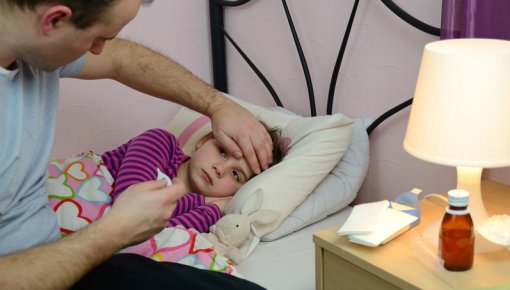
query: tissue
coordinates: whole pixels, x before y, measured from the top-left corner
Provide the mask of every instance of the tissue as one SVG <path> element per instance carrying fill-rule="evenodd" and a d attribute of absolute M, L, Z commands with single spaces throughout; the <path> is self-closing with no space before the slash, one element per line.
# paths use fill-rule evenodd
<path fill-rule="evenodd" d="M 490 241 L 496 244 L 507 246 L 510 251 L 510 216 L 505 214 L 503 215 L 497 215 L 493 216 L 488 219 L 478 228 L 478 232 L 485 238 Z"/>
<path fill-rule="evenodd" d="M 156 168 L 157 170 L 157 180 L 159 180 L 163 179 L 167 181 L 167 186 L 171 186 L 173 184 L 170 178 L 165 174 L 158 168 Z"/>

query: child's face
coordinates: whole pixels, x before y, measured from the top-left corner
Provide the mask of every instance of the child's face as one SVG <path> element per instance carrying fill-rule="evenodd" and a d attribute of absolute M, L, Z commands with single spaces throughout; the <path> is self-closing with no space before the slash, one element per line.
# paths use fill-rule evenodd
<path fill-rule="evenodd" d="M 238 159 L 228 154 L 219 144 L 214 138 L 211 137 L 200 141 L 196 151 L 189 160 L 188 175 L 189 182 L 192 190 L 205 196 L 212 197 L 224 197 L 231 196 L 247 181 L 254 175 L 247 162 L 244 158 Z"/>

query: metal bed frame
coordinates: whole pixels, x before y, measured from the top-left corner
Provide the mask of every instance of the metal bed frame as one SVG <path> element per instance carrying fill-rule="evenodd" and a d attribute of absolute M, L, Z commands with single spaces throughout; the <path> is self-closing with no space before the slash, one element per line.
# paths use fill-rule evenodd
<path fill-rule="evenodd" d="M 229 35 L 224 27 L 224 11 L 225 7 L 230 7 L 241 6 L 251 0 L 209 0 L 210 24 L 212 57 L 213 75 L 213 83 L 215 88 L 228 94 L 227 58 L 226 57 L 226 40 L 228 40 L 256 74 L 270 93 L 274 100 L 277 106 L 283 107 L 282 102 L 268 80 L 248 57 L 230 35 Z M 343 58 L 350 34 L 352 26 L 357 10 L 359 0 L 354 0 L 352 11 L 345 31 L 331 78 L 328 96 L 327 110 L 327 114 L 332 114 L 336 83 Z M 282 3 L 302 66 L 305 79 L 308 91 L 311 116 L 316 116 L 315 100 L 312 82 L 304 54 L 288 8 L 286 0 L 282 0 Z M 381 0 L 386 7 L 404 21 L 423 32 L 440 37 L 440 29 L 429 25 L 417 19 L 402 9 L 391 0 Z M 413 103 L 411 98 L 392 108 L 381 115 L 367 128 L 368 135 L 380 124 L 385 120 Z"/>

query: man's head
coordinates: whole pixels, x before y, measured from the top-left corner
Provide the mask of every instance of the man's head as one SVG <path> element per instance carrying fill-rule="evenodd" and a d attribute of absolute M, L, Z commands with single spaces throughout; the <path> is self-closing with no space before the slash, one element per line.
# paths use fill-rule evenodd
<path fill-rule="evenodd" d="M 7 9 L 11 14 L 10 21 L 14 22 L 10 30 L 15 29 L 14 36 L 10 43 L 13 60 L 22 59 L 35 67 L 45 70 L 50 71 L 74 61 L 82 55 L 89 51 L 94 54 L 100 54 L 106 41 L 115 38 L 123 27 L 135 17 L 142 3 L 148 3 L 148 1 L 136 0 L 2 0 L 8 2 L 0 4 L 0 8 Z M 24 22 L 21 26 L 15 21 Z"/>
<path fill-rule="evenodd" d="M 198 141 L 196 150 L 192 155 L 189 161 L 188 170 L 187 168 L 189 185 L 193 191 L 209 197 L 225 197 L 234 195 L 240 187 L 255 175 L 245 158 L 238 159 L 228 154 L 226 150 L 222 147 L 214 137 L 212 133 L 208 133 Z M 266 127 L 273 141 L 273 162 L 271 166 L 280 162 L 284 156 L 284 152 L 281 137 L 281 130 L 278 128 L 270 128 Z"/>
<path fill-rule="evenodd" d="M 68 7 L 73 13 L 70 18 L 72 23 L 79 29 L 86 29 L 103 17 L 116 2 L 124 2 L 120 0 L 4 0 L 10 5 L 16 8 L 34 10 L 39 5 L 62 5 Z M 153 0 L 141 0 L 142 4 L 149 4 L 153 2 Z"/>

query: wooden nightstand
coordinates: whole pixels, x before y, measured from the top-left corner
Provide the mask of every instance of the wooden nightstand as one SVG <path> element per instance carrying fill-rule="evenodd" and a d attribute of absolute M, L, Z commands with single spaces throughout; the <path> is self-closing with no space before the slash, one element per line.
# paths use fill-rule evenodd
<path fill-rule="evenodd" d="M 441 219 L 444 213 L 444 207 L 437 204 L 428 199 L 420 201 L 421 221 L 419 225 L 386 244 L 375 248 L 367 247 L 350 242 L 346 236 L 341 237 L 337 235 L 338 226 L 321 231 L 314 234 L 316 270 L 316 290 L 343 289 L 424 289 L 474 288 L 496 287 L 500 289 L 510 289 L 510 251 L 504 249 L 495 252 L 475 255 L 473 268 L 464 272 L 450 272 L 440 268 L 435 268 L 433 263 L 428 264 L 417 258 L 413 251 L 412 244 L 418 233 L 422 233 L 429 225 Z M 491 180 L 483 180 L 482 185 L 482 191 L 485 207 L 490 214 L 510 214 L 510 186 L 505 185 Z M 432 249 L 435 255 L 438 249 Z"/>

